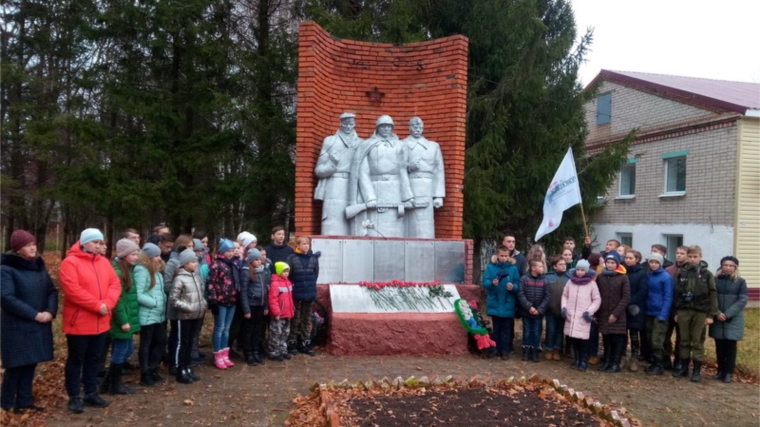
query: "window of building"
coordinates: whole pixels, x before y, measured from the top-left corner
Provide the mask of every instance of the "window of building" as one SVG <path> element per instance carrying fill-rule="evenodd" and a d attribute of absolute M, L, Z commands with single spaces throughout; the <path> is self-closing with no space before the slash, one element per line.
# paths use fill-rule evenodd
<path fill-rule="evenodd" d="M 597 105 L 596 117 L 596 121 L 597 125 L 607 124 L 611 122 L 611 93 L 607 93 L 597 97 L 596 107 Z"/>
<path fill-rule="evenodd" d="M 682 152 L 669 153 L 661 156 L 665 163 L 665 183 L 663 196 L 676 196 L 685 194 L 686 186 L 686 159 L 688 152 L 686 151 L 680 151 Z"/>
<path fill-rule="evenodd" d="M 667 253 L 666 258 L 671 261 L 675 263 L 676 256 L 675 258 L 676 251 L 679 246 L 683 246 L 683 235 L 664 235 L 665 241 L 665 245 L 667 249 Z"/>
<path fill-rule="evenodd" d="M 635 196 L 636 167 L 636 161 L 634 159 L 628 161 L 628 163 L 622 166 L 619 178 L 619 193 L 618 198 L 631 198 Z"/>
<path fill-rule="evenodd" d="M 632 233 L 617 233 L 617 240 L 619 240 L 622 245 L 627 245 L 625 246 L 633 247 L 633 240 Z"/>

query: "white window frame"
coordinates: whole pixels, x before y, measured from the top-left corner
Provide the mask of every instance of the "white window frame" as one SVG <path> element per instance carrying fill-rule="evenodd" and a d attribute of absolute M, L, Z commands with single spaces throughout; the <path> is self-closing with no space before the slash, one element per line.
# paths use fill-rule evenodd
<path fill-rule="evenodd" d="M 635 159 L 627 161 L 629 162 L 623 165 L 619 173 L 619 179 L 618 194 L 616 199 L 631 199 L 635 198 L 636 174 L 636 163 Z M 631 172 L 632 170 L 633 190 L 630 194 L 623 194 L 623 178 L 625 173 L 628 172 L 629 176 L 628 179 L 630 183 L 631 177 L 630 178 Z"/>
<path fill-rule="evenodd" d="M 676 251 L 679 246 L 683 246 L 683 234 L 663 234 L 664 245 L 666 246 L 667 250 L 666 258 L 675 262 L 676 256 L 675 258 Z M 671 239 L 675 239 L 675 242 L 671 242 Z M 680 244 L 676 241 L 680 238 Z"/>
<path fill-rule="evenodd" d="M 621 245 L 626 245 L 630 247 L 633 247 L 633 234 L 629 232 L 617 232 L 616 235 L 618 241 L 620 241 Z M 626 243 L 629 242 L 630 244 Z"/>
<path fill-rule="evenodd" d="M 662 155 L 661 157 L 664 161 L 664 180 L 663 193 L 658 197 L 678 197 L 686 194 L 687 162 L 688 151 L 682 151 L 680 152 L 670 153 Z M 684 164 L 684 190 L 677 190 L 669 191 L 668 187 L 671 163 L 679 160 L 683 158 Z"/>

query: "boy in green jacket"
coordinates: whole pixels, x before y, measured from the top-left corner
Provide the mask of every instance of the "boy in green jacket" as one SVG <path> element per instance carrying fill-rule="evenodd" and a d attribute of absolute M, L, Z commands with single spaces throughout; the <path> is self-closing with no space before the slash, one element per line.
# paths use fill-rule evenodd
<path fill-rule="evenodd" d="M 701 337 L 703 336 L 705 327 L 713 323 L 713 317 L 718 314 L 717 292 L 714 275 L 707 269 L 707 263 L 702 261 L 702 252 L 700 246 L 689 246 L 687 253 L 688 261 L 679 271 L 675 285 L 674 298 L 675 318 L 680 334 L 680 353 L 682 364 L 679 369 L 674 369 L 673 377 L 682 377 L 688 375 L 689 359 L 693 362 L 691 381 L 696 382 L 701 381 L 701 367 L 704 355 L 704 342 Z"/>

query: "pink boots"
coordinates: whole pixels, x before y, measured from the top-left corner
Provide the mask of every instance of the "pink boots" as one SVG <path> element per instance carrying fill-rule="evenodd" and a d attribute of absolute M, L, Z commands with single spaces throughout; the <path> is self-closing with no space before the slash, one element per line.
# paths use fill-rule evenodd
<path fill-rule="evenodd" d="M 214 365 L 219 369 L 225 370 L 229 367 L 234 367 L 235 365 L 229 358 L 229 354 L 230 348 L 226 348 L 214 353 Z"/>
<path fill-rule="evenodd" d="M 224 370 L 227 369 L 227 365 L 224 360 L 224 350 L 220 350 L 220 351 L 214 353 L 214 364 L 216 368 Z"/>
<path fill-rule="evenodd" d="M 223 361 L 226 365 L 226 367 L 233 367 L 236 365 L 230 360 L 229 356 L 230 348 L 226 348 L 222 350 L 223 354 Z"/>

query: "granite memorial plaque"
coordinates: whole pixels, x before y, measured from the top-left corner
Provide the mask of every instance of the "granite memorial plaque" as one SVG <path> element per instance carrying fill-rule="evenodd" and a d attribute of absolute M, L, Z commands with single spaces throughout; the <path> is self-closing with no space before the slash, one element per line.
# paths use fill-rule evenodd
<path fill-rule="evenodd" d="M 373 281 L 374 243 L 370 240 L 343 240 L 343 281 L 347 283 L 356 283 L 362 281 Z"/>
<path fill-rule="evenodd" d="M 434 279 L 443 283 L 448 283 L 463 284 L 465 279 L 465 244 L 461 241 L 435 241 L 435 254 Z"/>
<path fill-rule="evenodd" d="M 434 241 L 405 241 L 405 260 L 404 264 L 405 268 L 405 281 L 421 282 L 434 280 Z"/>
<path fill-rule="evenodd" d="M 373 282 L 379 282 L 397 280 L 405 281 L 405 274 L 403 262 L 405 258 L 405 241 L 374 240 L 374 267 Z"/>
<path fill-rule="evenodd" d="M 317 239 L 312 239 L 312 249 L 314 252 L 321 251 L 322 255 L 319 259 L 319 275 L 317 281 L 320 284 L 343 282 L 343 247 L 344 241 L 335 239 Z"/>

